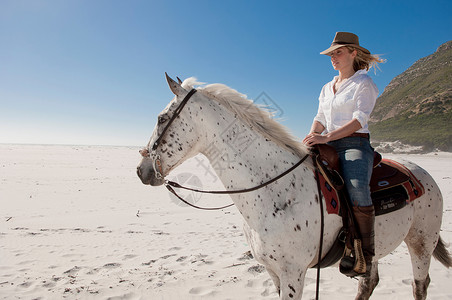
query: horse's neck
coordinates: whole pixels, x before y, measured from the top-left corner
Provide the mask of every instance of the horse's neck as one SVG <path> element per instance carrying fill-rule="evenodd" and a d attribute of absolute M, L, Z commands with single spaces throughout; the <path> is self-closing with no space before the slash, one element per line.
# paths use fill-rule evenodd
<path fill-rule="evenodd" d="M 208 124 L 203 124 L 206 138 L 203 147 L 201 147 L 201 153 L 207 157 L 220 178 L 225 177 L 221 175 L 233 174 L 232 177 L 249 178 L 251 174 L 255 181 L 260 180 L 265 181 L 269 177 L 276 177 L 277 173 L 288 168 L 299 160 L 298 156 L 290 151 L 279 146 L 251 128 L 246 124 L 221 105 L 209 108 L 213 111 L 208 114 L 204 114 L 204 121 Z M 224 182 L 226 187 L 230 187 L 229 182 Z"/>
<path fill-rule="evenodd" d="M 204 122 L 207 122 L 204 127 L 206 137 L 201 152 L 207 157 L 218 176 L 227 190 L 236 190 L 254 187 L 266 182 L 284 172 L 300 160 L 299 156 L 269 140 L 260 134 L 254 131 L 246 124 L 237 118 L 227 109 L 221 106 L 215 108 L 215 112 L 204 114 Z M 231 196 L 237 207 L 243 215 L 247 214 L 252 219 L 252 214 L 256 214 L 264 209 L 256 207 L 259 203 L 251 204 L 250 197 L 255 197 L 249 194 L 238 194 Z M 270 205 L 278 205 L 286 199 L 284 193 L 288 193 L 288 189 L 282 189 L 278 197 L 274 196 Z M 288 186 L 290 181 L 296 179 L 293 173 L 278 181 L 287 180 Z M 264 197 L 272 197 L 268 191 L 264 193 L 260 189 L 259 194 L 268 193 Z M 301 167 L 302 171 L 308 174 L 309 170 L 305 167 Z M 296 169 L 299 176 L 300 169 Z M 213 116 L 210 120 L 207 115 Z M 298 176 L 296 180 L 301 180 Z M 267 200 L 265 205 L 269 205 Z"/>

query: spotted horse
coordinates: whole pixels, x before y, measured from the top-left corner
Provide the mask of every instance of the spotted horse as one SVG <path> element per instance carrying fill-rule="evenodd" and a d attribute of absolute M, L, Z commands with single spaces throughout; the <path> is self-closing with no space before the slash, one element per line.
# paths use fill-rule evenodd
<path fill-rule="evenodd" d="M 218 176 L 227 190 L 237 190 L 262 184 L 295 165 L 309 153 L 309 149 L 289 134 L 285 127 L 274 120 L 269 112 L 256 105 L 244 95 L 222 84 L 200 84 L 193 77 L 178 83 L 167 76 L 169 87 L 175 96 L 160 114 L 147 148 L 140 151 L 143 157 L 136 171 L 144 185 L 159 186 L 165 183 L 165 177 L 173 170 L 186 160 L 200 153 L 209 159 Z M 309 158 L 289 174 L 262 188 L 246 193 L 231 194 L 231 198 L 243 217 L 245 234 L 255 259 L 265 266 L 279 293 L 281 300 L 301 299 L 307 270 L 318 262 L 319 242 L 321 227 L 321 214 L 313 163 Z M 426 299 L 429 282 L 429 268 L 432 255 L 448 268 L 452 266 L 451 256 L 440 237 L 443 202 L 441 192 L 433 179 L 425 170 L 413 163 L 404 160 L 403 165 L 420 181 L 425 189 L 425 194 L 397 211 L 375 217 L 375 254 L 371 276 L 360 278 L 356 299 L 369 299 L 378 281 L 378 260 L 387 255 L 404 241 L 408 247 L 412 263 L 414 300 Z M 324 207 L 323 257 L 333 245 L 342 226 L 342 218 L 335 214 L 328 214 Z"/>

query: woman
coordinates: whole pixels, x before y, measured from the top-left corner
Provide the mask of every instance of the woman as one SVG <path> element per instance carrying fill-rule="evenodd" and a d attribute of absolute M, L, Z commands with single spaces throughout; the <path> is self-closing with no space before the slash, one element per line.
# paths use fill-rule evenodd
<path fill-rule="evenodd" d="M 356 222 L 361 234 L 362 248 L 366 263 L 366 272 L 358 275 L 369 275 L 374 254 L 374 229 L 375 213 L 371 198 L 369 185 L 372 172 L 373 160 L 373 150 L 370 144 L 368 125 L 369 117 L 374 107 L 378 93 L 378 89 L 367 74 L 368 69 L 383 61 L 377 55 L 371 55 L 370 51 L 360 46 L 358 36 L 352 33 L 344 32 L 337 32 L 330 48 L 320 53 L 330 56 L 333 68 L 338 71 L 339 75 L 334 77 L 332 81 L 326 84 L 320 92 L 318 113 L 315 117 L 309 134 L 302 141 L 309 146 L 326 143 L 334 147 L 338 153 L 343 176 L 348 194 L 352 204 Z"/>

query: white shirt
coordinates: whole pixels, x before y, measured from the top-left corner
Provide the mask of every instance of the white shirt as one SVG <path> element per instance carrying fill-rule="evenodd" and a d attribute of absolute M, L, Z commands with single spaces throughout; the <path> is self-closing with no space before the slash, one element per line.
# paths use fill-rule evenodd
<path fill-rule="evenodd" d="M 368 121 L 375 104 L 379 92 L 372 79 L 367 75 L 367 71 L 363 70 L 359 70 L 352 76 L 344 81 L 335 94 L 333 90 L 333 87 L 339 76 L 335 76 L 332 81 L 324 85 L 319 97 L 319 105 L 318 112 L 314 119 L 322 124 L 325 128 L 327 132 L 331 132 L 341 127 L 353 119 L 357 119 L 360 123 L 362 128 L 356 132 L 363 133 L 369 133 L 368 126 Z"/>

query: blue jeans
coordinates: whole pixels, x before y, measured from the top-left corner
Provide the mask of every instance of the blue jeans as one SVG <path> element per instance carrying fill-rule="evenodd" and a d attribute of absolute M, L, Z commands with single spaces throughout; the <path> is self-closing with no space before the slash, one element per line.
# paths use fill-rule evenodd
<path fill-rule="evenodd" d="M 371 198 L 369 185 L 373 169 L 374 151 L 368 139 L 360 137 L 348 137 L 327 143 L 335 148 L 339 156 L 342 173 L 347 191 L 352 205 L 355 206 L 369 206 L 373 205 Z"/>

